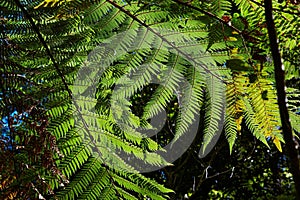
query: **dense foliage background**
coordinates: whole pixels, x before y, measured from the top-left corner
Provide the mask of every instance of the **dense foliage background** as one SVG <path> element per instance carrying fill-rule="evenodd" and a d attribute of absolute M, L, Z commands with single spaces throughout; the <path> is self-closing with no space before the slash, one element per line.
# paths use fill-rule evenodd
<path fill-rule="evenodd" d="M 209 0 L 191 1 L 172 0 L 168 1 L 96 0 L 91 1 L 83 0 L 5 0 L 0 2 L 0 76 L 0 199 L 222 199 L 295 199 L 300 186 L 296 183 L 300 178 L 299 159 L 300 107 L 300 35 L 300 5 L 298 1 L 273 1 L 273 7 L 267 8 L 271 1 L 239 0 Z M 197 134 L 190 147 L 171 166 L 163 153 L 158 153 L 165 145 L 186 139 L 186 134 L 194 122 L 198 124 Z M 155 136 L 145 137 L 142 130 L 153 128 L 149 120 L 160 113 L 166 111 L 166 121 Z M 146 166 L 162 167 L 158 170 L 141 174 L 127 160 L 145 161 Z M 201 157 L 201 153 L 210 146 L 218 132 L 218 128 L 224 120 L 221 136 L 208 155 Z M 182 80 L 186 80 L 188 84 L 182 94 L 177 94 Z M 280 62 L 284 65 L 285 77 L 278 77 Z M 276 84 L 280 82 L 286 88 L 283 93 Z M 162 84 L 154 84 L 152 79 L 162 80 Z M 288 116 L 283 114 L 285 104 L 288 108 Z M 286 95 L 288 102 L 278 103 Z M 132 80 L 125 79 L 126 74 L 131 74 Z M 268 13 L 273 15 L 273 20 L 268 19 Z M 97 49 L 98 44 L 108 49 Z M 115 85 L 122 88 L 116 93 Z M 89 88 L 92 81 L 95 91 Z M 115 169 L 111 163 L 121 167 Z M 276 51 L 281 53 L 274 57 Z"/>

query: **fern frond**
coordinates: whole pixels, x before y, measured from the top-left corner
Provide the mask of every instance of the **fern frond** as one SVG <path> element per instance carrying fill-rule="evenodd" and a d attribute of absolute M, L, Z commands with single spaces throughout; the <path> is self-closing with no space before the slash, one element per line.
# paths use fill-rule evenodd
<path fill-rule="evenodd" d="M 299 115 L 292 112 L 289 112 L 291 121 L 292 128 L 297 132 L 300 133 L 300 117 Z"/>
<path fill-rule="evenodd" d="M 213 79 L 215 78 L 209 77 L 208 76 L 207 86 L 208 84 L 208 89 L 207 93 L 209 94 L 208 103 L 205 105 L 207 110 L 205 114 L 205 120 L 203 144 L 200 151 L 201 151 L 201 157 L 205 156 L 209 151 L 210 153 L 211 148 L 213 148 L 222 132 L 225 119 L 226 102 L 225 91 L 226 91 L 224 85 L 218 80 Z M 208 152 L 207 150 L 208 147 Z"/>
<path fill-rule="evenodd" d="M 210 8 L 212 13 L 216 14 L 218 17 L 222 17 L 226 12 L 230 11 L 231 7 L 231 3 L 227 1 L 221 0 L 215 0 L 211 1 L 211 8 Z"/>
<path fill-rule="evenodd" d="M 277 127 L 281 126 L 276 96 L 276 94 L 274 90 L 273 81 L 267 78 L 263 78 L 258 76 L 256 81 L 250 85 L 248 93 L 250 98 L 251 104 L 255 113 L 256 121 L 260 124 L 260 128 L 262 132 L 265 137 L 270 137 L 278 144 L 277 140 L 283 142 L 283 137 Z M 263 74 L 261 75 L 267 76 L 267 74 Z"/>
<path fill-rule="evenodd" d="M 193 124 L 197 125 L 200 112 L 205 104 L 206 120 L 204 140 L 205 147 L 211 142 L 222 120 L 220 116 L 225 114 L 222 92 L 224 84 L 222 75 L 216 66 L 223 63 L 229 58 L 228 50 L 234 46 L 239 46 L 240 41 L 234 42 L 224 41 L 224 37 L 231 33 L 226 27 L 220 36 L 213 37 L 207 27 L 212 23 L 208 18 L 195 18 L 193 12 L 184 11 L 177 13 L 168 7 L 153 5 L 143 9 L 137 1 L 128 4 L 124 1 L 87 1 L 75 0 L 69 1 L 41 0 L 36 2 L 27 1 L 20 3 L 19 8 L 10 1 L 1 2 L 0 6 L 8 7 L 12 13 L 8 25 L 10 31 L 11 41 L 19 45 L 20 51 L 9 55 L 17 55 L 14 61 L 26 69 L 20 69 L 31 81 L 29 93 L 39 100 L 49 119 L 47 130 L 55 137 L 61 154 L 56 155 L 58 169 L 62 172 L 56 176 L 66 176 L 71 182 L 59 181 L 52 177 L 48 179 L 59 199 L 139 199 L 143 198 L 160 199 L 168 199 L 167 194 L 173 191 L 139 174 L 129 174 L 144 166 L 134 165 L 127 160 L 145 161 L 146 167 L 170 165 L 158 151 L 160 147 L 156 142 L 146 136 L 139 128 L 150 128 L 147 120 L 165 109 L 176 93 L 179 106 L 174 143 L 184 137 Z M 141 116 L 136 115 L 131 111 L 132 103 L 131 98 L 157 79 L 160 84 L 153 93 Z M 23 83 L 17 78 L 12 88 L 19 88 Z M 208 101 L 206 105 L 203 100 L 206 93 Z M 24 6 L 23 13 L 19 12 Z"/>
<path fill-rule="evenodd" d="M 234 145 L 237 138 L 238 128 L 235 120 L 234 117 L 230 116 L 231 115 L 226 115 L 224 128 L 225 132 L 225 135 L 227 140 L 229 144 L 229 146 L 230 154 L 231 154 L 233 149 L 233 145 Z"/>
<path fill-rule="evenodd" d="M 246 109 L 244 115 L 246 124 L 249 129 L 256 138 L 265 144 L 265 145 L 269 147 L 269 146 L 266 139 L 265 135 L 263 135 L 258 123 L 255 118 L 255 114 L 252 107 L 250 103 L 247 99 L 244 99 L 245 107 Z"/>

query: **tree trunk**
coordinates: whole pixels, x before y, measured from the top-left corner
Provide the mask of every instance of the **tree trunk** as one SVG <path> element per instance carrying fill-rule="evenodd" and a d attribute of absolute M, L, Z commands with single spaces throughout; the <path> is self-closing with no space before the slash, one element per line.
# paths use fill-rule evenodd
<path fill-rule="evenodd" d="M 295 183 L 295 187 L 297 195 L 297 199 L 300 199 L 300 170 L 298 157 L 298 153 L 296 147 L 296 139 L 294 138 L 290 121 L 289 116 L 287 105 L 287 100 L 285 88 L 285 75 L 279 49 L 277 36 L 274 22 L 272 12 L 272 0 L 264 0 L 265 14 L 271 50 L 274 63 L 277 94 L 277 96 L 282 126 L 282 130 L 284 135 L 284 139 L 286 144 L 284 150 L 288 158 L 289 158 L 290 168 Z"/>

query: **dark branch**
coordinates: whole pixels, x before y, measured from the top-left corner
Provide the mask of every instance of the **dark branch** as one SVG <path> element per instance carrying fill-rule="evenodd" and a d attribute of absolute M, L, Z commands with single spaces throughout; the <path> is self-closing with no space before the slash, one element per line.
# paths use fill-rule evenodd
<path fill-rule="evenodd" d="M 265 11 L 265 15 L 267 26 L 269 36 L 270 44 L 272 55 L 274 61 L 275 75 L 277 93 L 277 97 L 279 108 L 282 126 L 282 130 L 284 135 L 284 139 L 286 144 L 286 148 L 285 149 L 290 160 L 290 169 L 294 179 L 297 196 L 297 199 L 300 199 L 300 170 L 298 157 L 298 153 L 296 147 L 295 138 L 294 138 L 289 116 L 287 105 L 287 100 L 285 88 L 285 75 L 281 58 L 275 26 L 272 14 L 272 0 L 264 0 Z"/>

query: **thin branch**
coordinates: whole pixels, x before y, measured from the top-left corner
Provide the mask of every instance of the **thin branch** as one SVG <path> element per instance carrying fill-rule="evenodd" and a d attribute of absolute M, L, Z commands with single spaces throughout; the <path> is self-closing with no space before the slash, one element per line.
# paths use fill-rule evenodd
<path fill-rule="evenodd" d="M 233 173 L 235 167 L 233 167 L 231 168 L 221 172 L 219 172 L 213 175 L 205 177 L 207 178 L 205 179 L 210 179 L 221 175 L 225 174 L 229 172 Z"/>
<path fill-rule="evenodd" d="M 265 15 L 269 37 L 272 56 L 274 61 L 275 75 L 277 94 L 277 99 L 279 107 L 280 114 L 282 126 L 282 131 L 284 135 L 284 139 L 286 143 L 286 148 L 287 154 L 290 160 L 290 169 L 294 179 L 297 196 L 297 199 L 300 199 L 300 169 L 297 149 L 296 148 L 296 144 L 291 125 L 289 115 L 287 104 L 287 100 L 285 88 L 285 75 L 283 63 L 282 64 L 279 48 L 276 30 L 272 12 L 272 0 L 264 0 L 265 11 Z"/>

